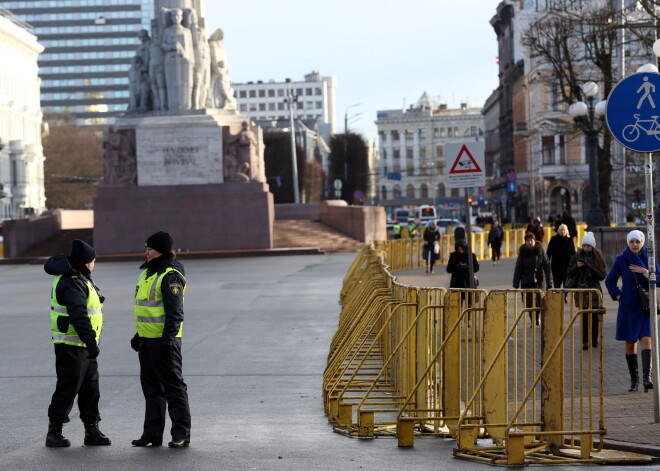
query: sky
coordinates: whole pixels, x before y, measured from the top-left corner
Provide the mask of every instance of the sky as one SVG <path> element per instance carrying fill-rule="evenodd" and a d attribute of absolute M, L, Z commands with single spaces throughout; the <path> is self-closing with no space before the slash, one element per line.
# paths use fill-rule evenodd
<path fill-rule="evenodd" d="M 232 81 L 238 83 L 261 80 L 302 80 L 305 74 L 317 69 L 323 76 L 337 76 L 336 103 L 337 132 L 343 132 L 345 115 L 349 117 L 349 131 L 362 134 L 367 139 L 376 139 L 376 114 L 378 110 L 399 109 L 414 104 L 424 91 L 451 107 L 457 107 L 464 102 L 480 108 L 498 84 L 497 43 L 495 32 L 489 22 L 495 13 L 499 0 L 255 0 L 248 2 L 217 0 L 205 0 L 204 12 L 209 36 L 218 27 L 225 31 L 225 44 Z"/>

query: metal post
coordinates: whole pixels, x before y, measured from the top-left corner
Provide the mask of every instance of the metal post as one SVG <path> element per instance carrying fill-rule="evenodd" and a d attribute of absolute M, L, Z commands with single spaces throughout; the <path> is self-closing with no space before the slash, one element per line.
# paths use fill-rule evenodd
<path fill-rule="evenodd" d="M 467 221 L 466 228 L 466 238 L 468 259 L 469 281 L 469 289 L 475 289 L 474 282 L 474 271 L 472 254 L 471 233 L 471 204 L 469 200 L 469 188 L 466 188 Z"/>
<path fill-rule="evenodd" d="M 602 226 L 604 223 L 604 216 L 601 208 L 599 202 L 598 162 L 596 156 L 596 150 L 598 142 L 598 132 L 595 128 L 594 114 L 593 97 L 588 97 L 588 127 L 585 131 L 587 139 L 587 152 L 589 172 L 589 207 L 586 220 L 591 231 L 596 226 Z"/>
<path fill-rule="evenodd" d="M 647 243 L 648 259 L 649 281 L 649 293 L 650 315 L 652 324 L 653 334 L 652 338 L 653 342 L 652 357 L 652 374 L 654 386 L 654 423 L 660 423 L 660 354 L 658 346 L 658 332 L 657 305 L 656 301 L 657 297 L 657 293 L 655 287 L 656 280 L 655 249 L 655 243 L 653 193 L 652 153 L 646 153 L 645 162 L 646 206 Z"/>
<path fill-rule="evenodd" d="M 294 114 L 293 102 L 297 100 L 293 93 L 292 87 L 290 79 L 285 79 L 288 83 L 288 89 L 287 100 L 289 108 L 290 120 L 290 137 L 291 147 L 293 184 L 294 202 L 296 204 L 300 203 L 298 183 L 298 177 L 297 158 L 295 137 Z"/>

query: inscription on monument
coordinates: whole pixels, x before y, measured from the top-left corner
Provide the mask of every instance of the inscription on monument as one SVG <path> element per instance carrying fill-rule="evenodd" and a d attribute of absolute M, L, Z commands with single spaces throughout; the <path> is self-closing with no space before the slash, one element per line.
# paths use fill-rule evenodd
<path fill-rule="evenodd" d="M 165 166 L 197 166 L 197 158 L 200 151 L 200 146 L 169 146 L 162 149 L 163 161 Z"/>

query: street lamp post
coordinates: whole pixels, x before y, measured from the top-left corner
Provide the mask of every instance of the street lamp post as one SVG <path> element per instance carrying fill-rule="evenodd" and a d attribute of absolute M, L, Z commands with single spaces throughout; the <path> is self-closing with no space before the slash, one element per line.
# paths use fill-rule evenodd
<path fill-rule="evenodd" d="M 292 161 L 292 173 L 293 183 L 294 203 L 296 204 L 300 203 L 298 183 L 298 177 L 297 158 L 295 138 L 294 109 L 294 103 L 297 102 L 297 96 L 293 92 L 291 81 L 288 77 L 286 81 L 288 85 L 287 97 L 284 101 L 288 104 L 290 117 L 290 141 Z"/>
<path fill-rule="evenodd" d="M 347 185 L 348 181 L 348 120 L 349 122 L 348 111 L 349 109 L 361 105 L 361 103 L 357 103 L 347 107 L 345 110 L 344 123 L 344 168 L 344 184 Z M 352 118 L 363 113 L 359 113 L 351 117 Z"/>
<path fill-rule="evenodd" d="M 570 106 L 569 113 L 579 124 L 586 137 L 587 159 L 589 170 L 588 210 L 585 218 L 590 230 L 597 226 L 602 226 L 605 222 L 604 214 L 599 203 L 599 178 L 598 165 L 596 153 L 598 142 L 599 129 L 596 122 L 596 118 L 600 119 L 604 115 L 606 102 L 602 101 L 598 103 L 594 106 L 594 100 L 598 92 L 598 87 L 596 83 L 592 82 L 588 82 L 583 85 L 582 90 L 587 98 L 587 103 L 581 102 L 577 102 Z"/>

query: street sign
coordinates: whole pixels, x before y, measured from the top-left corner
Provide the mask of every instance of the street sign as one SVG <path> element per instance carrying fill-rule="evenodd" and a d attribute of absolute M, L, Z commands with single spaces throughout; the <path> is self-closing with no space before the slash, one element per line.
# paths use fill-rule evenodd
<path fill-rule="evenodd" d="M 638 152 L 654 152 L 660 150 L 660 123 L 658 119 L 660 115 L 660 74 L 654 73 L 636 73 L 620 81 L 610 93 L 607 100 L 606 115 L 607 124 L 614 138 L 623 146 Z"/>
<path fill-rule="evenodd" d="M 447 188 L 459 188 L 480 187 L 485 185 L 485 170 L 484 147 L 483 142 L 470 142 L 466 143 L 461 143 L 445 144 L 446 169 L 449 169 L 447 173 Z"/>
<path fill-rule="evenodd" d="M 485 205 L 485 197 L 483 194 L 479 194 L 477 198 L 477 202 L 479 207 L 484 207 Z"/>
<path fill-rule="evenodd" d="M 396 172 L 389 172 L 387 175 L 388 180 L 395 180 L 400 181 L 401 179 L 401 174 Z"/>
<path fill-rule="evenodd" d="M 341 190 L 342 186 L 342 181 L 339 179 L 335 179 L 334 182 L 334 188 L 337 190 Z"/>
<path fill-rule="evenodd" d="M 507 184 L 507 191 L 510 193 L 515 193 L 517 190 L 517 183 L 514 181 L 509 181 Z"/>
<path fill-rule="evenodd" d="M 355 190 L 353 195 L 355 200 L 361 200 L 364 196 L 363 192 L 360 190 Z"/>

